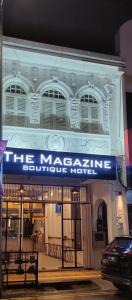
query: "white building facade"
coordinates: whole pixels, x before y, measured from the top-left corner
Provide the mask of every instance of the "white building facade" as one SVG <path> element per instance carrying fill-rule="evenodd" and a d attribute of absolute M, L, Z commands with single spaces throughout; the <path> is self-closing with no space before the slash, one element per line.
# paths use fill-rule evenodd
<path fill-rule="evenodd" d="M 9 197 L 11 203 L 18 203 L 19 199 L 15 200 L 13 195 L 22 183 L 28 194 L 29 198 L 25 196 L 24 205 L 29 204 L 28 209 L 29 211 L 31 197 L 36 205 L 33 212 L 33 217 L 26 212 L 26 208 L 22 208 L 26 219 L 32 220 L 38 230 L 42 227 L 43 239 L 43 247 L 39 252 L 55 259 L 59 258 L 62 264 L 56 262 L 54 268 L 63 267 L 99 268 L 102 248 L 117 235 L 128 234 L 128 226 L 126 196 L 124 188 L 126 177 L 124 163 L 125 152 L 124 143 L 125 114 L 124 97 L 124 65 L 120 58 L 102 55 L 75 50 L 12 39 L 5 39 L 3 51 L 3 138 L 9 141 L 7 147 L 21 150 L 46 151 L 46 153 L 62 153 L 86 155 L 105 156 L 114 157 L 121 167 L 122 175 L 120 181 L 116 173 L 116 179 L 112 180 L 108 178 L 98 179 L 86 176 L 59 177 L 55 174 L 44 176 L 37 176 L 30 174 L 19 174 L 14 171 L 4 175 L 5 192 L 4 201 L 4 214 Z M 74 202 L 76 209 L 78 198 L 72 199 L 71 192 L 78 197 L 80 202 L 79 212 L 71 208 Z M 57 246 L 61 253 L 52 255 L 51 250 L 55 250 Z M 22 237 L 23 248 L 27 250 L 24 237 Z M 42 214 L 41 203 L 45 203 L 44 213 Z M 36 193 L 35 199 L 32 191 L 32 185 Z M 57 203 L 62 207 L 57 213 Z M 12 204 L 10 208 L 10 213 L 14 213 Z M 6 250 L 10 250 L 12 246 L 8 245 Z M 66 256 L 63 252 L 73 254 Z M 20 243 L 16 242 L 16 249 Z M 74 213 L 78 215 L 75 219 Z"/>

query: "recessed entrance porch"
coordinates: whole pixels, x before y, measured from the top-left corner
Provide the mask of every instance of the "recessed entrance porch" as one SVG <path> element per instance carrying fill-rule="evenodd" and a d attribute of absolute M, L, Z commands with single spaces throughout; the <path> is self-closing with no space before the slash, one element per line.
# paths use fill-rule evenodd
<path fill-rule="evenodd" d="M 5 193 L 3 199 L 3 253 L 9 252 L 11 253 L 15 251 L 19 253 L 28 251 L 33 253 L 34 251 L 38 251 L 38 269 L 40 272 L 44 271 L 71 268 L 84 268 L 84 255 L 86 255 L 86 251 L 84 245 L 84 235 L 83 231 L 84 223 L 83 213 L 87 206 L 86 199 L 86 189 L 83 187 L 73 188 L 75 187 L 53 186 L 25 185 L 20 190 L 20 185 L 14 184 L 5 184 Z M 20 266 L 13 266 L 14 270 Z"/>

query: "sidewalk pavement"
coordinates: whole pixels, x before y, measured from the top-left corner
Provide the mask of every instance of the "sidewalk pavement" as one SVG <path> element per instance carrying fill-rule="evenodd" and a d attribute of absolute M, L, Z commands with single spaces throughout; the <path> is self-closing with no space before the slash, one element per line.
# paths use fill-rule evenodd
<path fill-rule="evenodd" d="M 47 282 L 40 282 L 38 287 L 37 289 L 30 287 L 25 288 L 19 287 L 7 289 L 3 292 L 2 299 L 16 299 L 29 299 L 38 299 L 44 296 L 48 296 L 54 295 L 59 293 L 63 293 L 63 294 L 69 291 L 74 293 L 76 291 L 86 291 L 91 292 L 100 291 L 115 290 L 114 286 L 110 282 L 102 280 L 101 276 L 99 271 L 86 271 L 82 270 L 84 271 L 67 271 L 63 273 L 63 271 L 56 273 L 58 272 L 49 272 L 51 275 L 49 279 L 48 273 L 47 277 Z M 61 272 L 61 278 L 59 275 Z"/>

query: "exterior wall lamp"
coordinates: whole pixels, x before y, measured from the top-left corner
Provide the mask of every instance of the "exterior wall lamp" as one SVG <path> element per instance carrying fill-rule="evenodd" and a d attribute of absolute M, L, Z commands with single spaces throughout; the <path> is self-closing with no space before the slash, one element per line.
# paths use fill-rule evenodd
<path fill-rule="evenodd" d="M 122 192 L 119 191 L 118 194 L 118 196 L 122 196 Z"/>
<path fill-rule="evenodd" d="M 19 190 L 18 188 L 17 193 L 18 194 L 20 194 L 21 195 L 25 193 L 26 191 L 21 183 Z"/>
<path fill-rule="evenodd" d="M 71 191 L 72 196 L 73 195 L 75 195 L 79 194 L 79 190 L 77 188 L 73 188 Z"/>

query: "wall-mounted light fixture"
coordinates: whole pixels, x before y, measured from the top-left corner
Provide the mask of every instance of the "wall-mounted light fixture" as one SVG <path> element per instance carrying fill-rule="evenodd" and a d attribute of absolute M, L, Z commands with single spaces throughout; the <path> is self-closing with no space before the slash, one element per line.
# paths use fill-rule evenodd
<path fill-rule="evenodd" d="M 73 188 L 71 191 L 72 194 L 75 195 L 79 194 L 79 192 L 78 188 Z"/>
<path fill-rule="evenodd" d="M 118 193 L 118 196 L 122 196 L 122 192 L 120 190 Z"/>
<path fill-rule="evenodd" d="M 21 184 L 19 189 L 17 191 L 18 194 L 23 194 L 27 191 L 26 190 L 22 184 Z"/>

